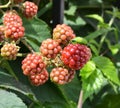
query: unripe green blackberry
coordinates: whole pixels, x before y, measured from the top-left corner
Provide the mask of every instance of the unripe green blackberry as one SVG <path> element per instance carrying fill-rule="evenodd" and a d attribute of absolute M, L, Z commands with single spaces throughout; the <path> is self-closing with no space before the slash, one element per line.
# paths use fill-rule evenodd
<path fill-rule="evenodd" d="M 32 84 L 36 86 L 42 85 L 48 80 L 49 76 L 49 75 L 46 69 L 43 69 L 42 72 L 36 74 L 36 73 L 29 76 L 29 78 Z"/>
<path fill-rule="evenodd" d="M 17 44 L 13 43 L 5 43 L 1 49 L 1 56 L 8 60 L 15 60 L 17 56 L 18 50 L 19 52 L 19 47 L 15 45 Z"/>
<path fill-rule="evenodd" d="M 58 44 L 64 45 L 64 46 L 69 43 L 69 41 L 75 37 L 75 35 L 71 27 L 65 24 L 58 24 L 53 30 L 53 39 L 57 41 L 58 42 L 60 43 Z"/>
<path fill-rule="evenodd" d="M 25 57 L 27 58 L 24 58 L 23 62 L 22 60 L 22 66 L 23 74 L 29 76 L 34 74 L 38 74 L 42 72 L 46 67 L 46 66 L 43 60 L 42 59 L 41 55 L 39 55 L 35 53 L 31 54 L 29 54 Z"/>
<path fill-rule="evenodd" d="M 61 52 L 62 49 L 61 46 L 58 44 L 59 43 L 54 40 L 50 39 L 47 39 L 43 41 L 40 47 L 40 51 L 42 55 L 48 58 L 55 58 L 57 54 Z"/>
<path fill-rule="evenodd" d="M 60 67 L 56 68 L 53 68 L 50 74 L 50 77 L 51 81 L 55 82 L 53 83 L 61 84 L 62 85 L 67 83 L 68 79 L 68 77 L 69 73 L 67 69 Z"/>

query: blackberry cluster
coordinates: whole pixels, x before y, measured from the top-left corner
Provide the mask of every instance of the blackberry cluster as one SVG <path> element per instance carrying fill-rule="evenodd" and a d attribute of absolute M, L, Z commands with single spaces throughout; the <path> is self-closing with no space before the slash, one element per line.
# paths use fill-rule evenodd
<path fill-rule="evenodd" d="M 9 11 L 7 12 L 6 12 L 3 18 L 3 23 L 5 27 L 5 36 L 6 38 L 10 38 L 16 40 L 17 40 L 22 37 L 24 36 L 24 32 L 25 30 L 23 26 L 22 25 L 22 20 L 18 14 L 14 11 Z"/>
<path fill-rule="evenodd" d="M 23 5 L 24 7 L 24 11 L 23 12 L 26 18 L 31 18 L 35 16 L 37 14 L 38 8 L 36 4 L 32 2 L 28 1 L 26 1 L 26 3 L 25 1 Z"/>
<path fill-rule="evenodd" d="M 65 24 L 58 24 L 53 30 L 53 39 L 57 41 L 58 43 L 59 41 L 59 44 L 63 45 L 63 46 L 67 44 L 68 44 L 71 39 L 75 38 L 75 35 L 71 27 Z"/>
<path fill-rule="evenodd" d="M 17 56 L 18 50 L 19 52 L 19 47 L 17 46 L 15 45 L 17 44 L 11 43 L 5 43 L 1 49 L 1 56 L 8 60 L 15 60 Z"/>
<path fill-rule="evenodd" d="M 81 69 L 87 62 L 90 58 L 91 56 L 91 52 L 89 48 L 85 45 L 79 44 L 71 44 L 72 41 L 70 41 L 76 37 L 71 27 L 65 24 L 59 24 L 54 28 L 52 33 L 53 37 L 45 40 L 41 43 L 39 48 L 39 52 L 35 53 L 27 43 L 24 43 L 22 39 L 27 39 L 23 37 L 25 33 L 25 29 L 23 25 L 22 19 L 19 15 L 13 8 L 17 6 L 21 9 L 24 16 L 30 20 L 32 18 L 37 14 L 38 8 L 36 4 L 30 1 L 18 0 L 12 0 L 14 1 L 10 1 L 10 5 L 8 4 L 11 9 L 11 10 L 6 11 L 4 15 L 3 16 L 3 25 L 0 26 L 0 44 L 1 46 L 0 53 L 2 57 L 8 60 L 14 60 L 19 56 L 23 55 L 25 54 L 18 53 L 19 49 L 19 47 L 15 45 L 22 41 L 31 51 L 32 53 L 27 54 L 27 56 L 23 59 L 21 63 L 22 65 L 21 67 L 25 76 L 27 76 L 31 83 L 33 85 L 37 86 L 42 85 L 48 81 L 49 77 L 52 82 L 62 85 L 71 82 L 75 75 L 76 71 L 77 70 Z M 48 73 L 47 69 L 48 69 L 52 71 Z M 13 44 L 12 40 L 13 41 L 15 42 Z"/>

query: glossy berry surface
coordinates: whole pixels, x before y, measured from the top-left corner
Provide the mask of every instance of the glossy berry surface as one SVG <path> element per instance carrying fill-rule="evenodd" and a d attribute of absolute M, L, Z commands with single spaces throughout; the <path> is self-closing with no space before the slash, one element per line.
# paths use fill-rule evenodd
<path fill-rule="evenodd" d="M 6 25 L 4 26 L 9 25 L 13 22 L 19 23 L 19 25 L 22 25 L 22 21 L 21 17 L 17 14 L 17 12 L 13 10 L 14 11 L 8 11 L 4 14 L 3 19 L 3 24 Z"/>
<path fill-rule="evenodd" d="M 18 14 L 14 11 L 8 11 L 10 12 L 6 12 L 3 18 L 3 23 L 5 27 L 5 38 L 12 38 L 10 39 L 16 40 L 24 36 L 24 32 L 25 30 L 23 26 L 22 25 L 22 20 L 19 15 L 16 15 Z"/>
<path fill-rule="evenodd" d="M 51 81 L 55 82 L 53 83 L 62 84 L 60 85 L 65 84 L 66 84 L 68 80 L 68 76 L 69 74 L 67 69 L 60 67 L 56 68 L 53 68 L 50 74 L 50 77 Z"/>
<path fill-rule="evenodd" d="M 37 14 L 38 8 L 36 4 L 32 2 L 27 1 L 23 4 L 24 8 L 24 11 L 23 12 L 26 18 L 31 18 L 35 16 Z"/>
<path fill-rule="evenodd" d="M 75 37 L 75 35 L 71 27 L 65 24 L 60 24 L 62 25 L 58 24 L 53 30 L 53 39 L 57 41 L 62 45 L 65 45 L 69 43 L 69 41 Z"/>
<path fill-rule="evenodd" d="M 36 74 L 36 73 L 29 76 L 29 78 L 32 84 L 36 86 L 42 85 L 49 79 L 49 75 L 46 69 L 43 69 L 42 72 Z"/>
<path fill-rule="evenodd" d="M 45 70 L 46 66 L 42 59 L 41 55 L 40 55 L 33 53 L 34 54 L 29 54 L 25 57 L 27 58 L 24 58 L 22 62 L 22 66 L 23 74 L 25 75 L 29 75 L 38 74 L 42 72 L 44 68 Z"/>
<path fill-rule="evenodd" d="M 62 52 L 61 58 L 65 65 L 71 68 L 72 69 L 78 70 L 82 68 L 87 62 L 90 58 L 91 56 L 91 51 L 86 45 L 76 44 L 69 44 L 68 46 L 64 47 L 63 51 Z"/>
<path fill-rule="evenodd" d="M 8 60 L 15 60 L 18 52 L 19 51 L 19 47 L 17 46 L 15 45 L 17 44 L 9 43 L 5 43 L 1 49 L 1 56 Z"/>
<path fill-rule="evenodd" d="M 54 40 L 50 39 L 47 39 L 43 41 L 40 47 L 41 54 L 46 57 L 49 58 L 55 58 L 57 54 L 61 52 L 62 49 L 61 46 L 58 44 L 59 43 Z"/>

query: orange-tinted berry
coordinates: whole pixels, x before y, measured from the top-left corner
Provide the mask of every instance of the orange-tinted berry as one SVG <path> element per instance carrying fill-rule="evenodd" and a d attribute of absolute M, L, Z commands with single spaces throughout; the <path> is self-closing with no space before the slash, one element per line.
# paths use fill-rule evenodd
<path fill-rule="evenodd" d="M 57 54 L 61 52 L 62 49 L 61 46 L 58 44 L 59 43 L 54 40 L 50 39 L 47 39 L 43 41 L 40 47 L 40 51 L 42 55 L 48 58 L 55 58 Z"/>
<path fill-rule="evenodd" d="M 24 36 L 25 29 L 24 28 L 22 25 L 22 20 L 18 14 L 14 11 L 9 11 L 7 12 L 6 12 L 3 18 L 3 23 L 5 27 L 5 38 L 9 38 L 14 40 L 18 40 L 20 38 Z"/>
<path fill-rule="evenodd" d="M 17 46 L 15 45 L 17 44 L 11 43 L 5 43 L 1 49 L 1 56 L 8 60 L 15 60 L 17 56 L 18 50 L 19 52 L 19 47 Z"/>
<path fill-rule="evenodd" d="M 53 30 L 53 39 L 60 43 L 60 44 L 65 46 L 65 45 L 69 43 L 69 41 L 75 37 L 75 35 L 71 27 L 65 24 L 58 24 Z"/>
<path fill-rule="evenodd" d="M 37 13 L 38 9 L 38 7 L 35 3 L 28 1 L 27 1 L 23 4 L 24 8 L 24 11 L 23 12 L 26 18 L 30 18 L 34 17 Z"/>
<path fill-rule="evenodd" d="M 36 73 L 29 76 L 29 78 L 32 84 L 36 86 L 42 85 L 48 80 L 49 76 L 49 75 L 46 69 L 42 70 L 42 72 L 36 74 Z"/>
<path fill-rule="evenodd" d="M 50 77 L 51 81 L 55 82 L 53 83 L 61 84 L 62 85 L 67 83 L 68 79 L 68 77 L 69 73 L 67 69 L 60 67 L 56 68 L 53 68 L 50 74 Z"/>
<path fill-rule="evenodd" d="M 24 58 L 23 62 L 22 60 L 22 66 L 23 74 L 29 76 L 29 75 L 38 74 L 42 72 L 42 70 L 46 68 L 46 66 L 43 60 L 42 59 L 41 55 L 40 55 L 33 53 L 34 54 L 29 54 L 25 57 L 27 58 Z"/>

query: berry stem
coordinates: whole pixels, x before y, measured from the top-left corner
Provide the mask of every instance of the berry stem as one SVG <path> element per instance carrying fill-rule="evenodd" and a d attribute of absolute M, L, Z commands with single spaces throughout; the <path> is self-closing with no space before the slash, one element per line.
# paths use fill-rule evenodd
<path fill-rule="evenodd" d="M 98 49 L 98 53 L 100 53 L 100 51 L 105 40 L 108 33 L 109 32 L 105 33 L 102 37 L 100 41 L 100 44 Z M 109 22 L 108 24 L 110 28 L 111 27 L 115 19 L 115 16 L 113 16 Z"/>
<path fill-rule="evenodd" d="M 27 43 L 25 39 L 21 39 L 21 41 L 33 54 L 34 52 L 34 51 L 31 46 Z"/>
<path fill-rule="evenodd" d="M 78 99 L 78 104 L 77 108 L 82 108 L 83 100 L 82 102 L 83 96 L 83 90 L 80 91 L 79 101 Z"/>
<path fill-rule="evenodd" d="M 8 8 L 11 3 L 11 0 L 9 0 L 7 4 L 3 5 L 0 5 L 0 8 Z"/>
<path fill-rule="evenodd" d="M 29 53 L 18 53 L 17 56 L 20 57 L 24 57 Z"/>

